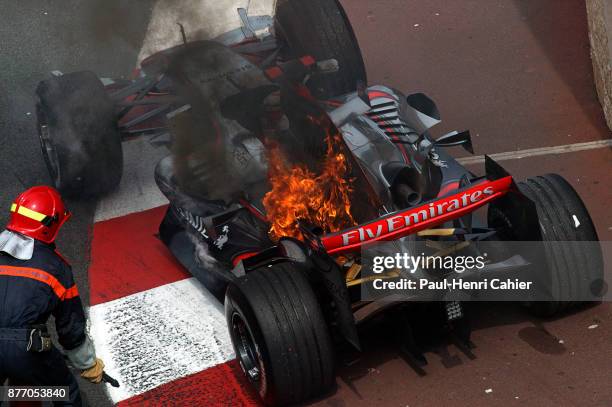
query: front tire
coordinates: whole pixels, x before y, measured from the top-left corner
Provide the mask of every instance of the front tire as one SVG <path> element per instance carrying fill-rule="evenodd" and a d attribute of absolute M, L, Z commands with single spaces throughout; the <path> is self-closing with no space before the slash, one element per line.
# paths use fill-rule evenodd
<path fill-rule="evenodd" d="M 104 195 L 117 187 L 121 179 L 123 162 L 121 139 L 116 120 L 115 107 L 98 77 L 93 72 L 85 71 L 55 76 L 40 82 L 36 91 L 39 100 L 37 105 L 38 127 L 42 151 L 51 179 L 55 187 L 65 195 L 93 197 Z"/>
<path fill-rule="evenodd" d="M 317 75 L 309 80 L 307 85 L 315 97 L 319 99 L 327 99 L 355 91 L 358 82 L 367 83 L 365 66 L 359 46 L 351 25 L 342 6 L 338 0 L 278 0 L 275 15 L 275 28 L 276 36 L 282 42 L 281 55 L 284 59 L 291 59 L 309 55 L 320 61 L 335 58 L 339 64 L 339 72 Z"/>
<path fill-rule="evenodd" d="M 256 270 L 230 284 L 226 292 L 225 303 L 226 318 L 235 353 L 246 376 L 267 405 L 288 405 L 298 403 L 319 396 L 330 389 L 334 382 L 334 362 L 330 335 L 315 295 L 300 265 L 288 262 Z"/>

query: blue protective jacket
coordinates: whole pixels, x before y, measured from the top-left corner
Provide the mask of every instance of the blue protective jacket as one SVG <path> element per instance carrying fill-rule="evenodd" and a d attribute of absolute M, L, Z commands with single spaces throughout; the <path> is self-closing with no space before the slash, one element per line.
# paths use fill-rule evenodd
<path fill-rule="evenodd" d="M 0 328 L 27 328 L 33 325 L 46 323 L 50 315 L 54 316 L 59 342 L 65 350 L 70 350 L 82 345 L 86 338 L 86 320 L 83 308 L 70 265 L 57 254 L 53 244 L 49 245 L 38 241 L 34 241 L 34 250 L 30 260 L 20 260 L 4 252 L 0 252 Z"/>

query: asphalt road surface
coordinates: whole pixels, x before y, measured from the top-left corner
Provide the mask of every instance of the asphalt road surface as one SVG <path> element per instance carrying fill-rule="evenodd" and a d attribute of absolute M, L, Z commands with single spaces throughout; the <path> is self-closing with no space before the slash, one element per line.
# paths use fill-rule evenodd
<path fill-rule="evenodd" d="M 116 77 L 128 77 L 135 65 L 148 24 L 154 0 L 121 1 L 117 0 L 26 0 L 20 1 L 0 0 L 0 68 L 0 186 L 0 201 L 3 209 L 0 213 L 0 224 L 7 221 L 10 202 L 26 187 L 50 182 L 41 155 L 35 123 L 35 106 L 34 91 L 38 82 L 47 77 L 52 70 L 69 71 L 91 70 L 103 76 Z M 90 232 L 95 206 L 95 202 L 68 202 L 74 217 L 66 225 L 58 241 L 58 247 L 71 261 L 83 300 L 87 304 L 89 292 L 87 274 Z M 99 406 L 110 405 L 100 386 L 94 386 L 80 382 L 91 405 Z"/>
<path fill-rule="evenodd" d="M 437 102 L 443 121 L 434 131 L 434 137 L 455 129 L 471 128 L 476 154 L 487 154 L 610 139 L 593 83 L 584 1 L 526 0 L 454 1 L 352 0 L 342 1 L 353 24 L 365 58 L 370 82 L 384 82 L 407 92 L 426 92 Z M 534 320 L 512 304 L 475 304 L 469 310 L 474 330 L 472 340 L 476 346 L 471 356 L 466 355 L 446 339 L 432 335 L 423 376 L 411 368 L 398 352 L 393 329 L 380 324 L 368 328 L 365 354 L 340 368 L 337 393 L 313 404 L 319 406 L 424 406 L 457 405 L 612 406 L 612 305 L 604 303 L 555 320 Z M 601 240 L 612 240 L 612 212 L 609 208 L 612 197 L 612 152 L 609 147 L 595 150 L 504 161 L 500 163 L 518 179 L 553 172 L 563 175 L 577 190 L 591 213 Z"/>
<path fill-rule="evenodd" d="M 578 0 L 490 0 L 486 1 L 344 0 L 344 4 L 351 19 L 364 54 L 371 83 L 385 83 L 408 92 L 424 91 L 437 101 L 443 120 L 434 135 L 455 129 L 471 128 L 478 155 L 610 139 L 592 81 L 584 3 Z M 424 376 L 408 366 L 385 336 L 366 333 L 366 352 L 340 367 L 337 391 L 314 405 L 341 407 L 359 405 L 408 406 L 459 405 L 612 405 L 612 341 L 612 308 L 609 303 L 591 307 L 556 320 L 544 321 L 532 319 L 513 306 L 502 304 L 478 304 L 470 309 L 475 330 L 472 340 L 476 346 L 470 358 L 444 339 L 433 335 Z M 0 202 L 6 210 L 14 196 L 27 186 L 48 182 L 36 136 L 33 95 L 37 82 L 56 69 L 63 71 L 91 70 L 104 76 L 127 77 L 136 64 L 155 0 L 92 0 L 20 1 L 0 0 L 0 68 L 0 184 Z M 580 193 L 592 215 L 601 240 L 612 240 L 611 181 L 612 150 L 605 148 L 580 152 L 510 160 L 502 164 L 518 178 L 555 171 L 566 177 Z M 57 245 L 71 259 L 84 301 L 88 301 L 87 273 L 89 238 L 95 202 L 69 202 L 74 215 Z M 90 405 L 110 405 L 99 387 L 83 384 Z M 382 321 L 369 332 L 387 332 L 388 327 Z M 5 223 L 8 211 L 0 211 L 0 222 Z"/>

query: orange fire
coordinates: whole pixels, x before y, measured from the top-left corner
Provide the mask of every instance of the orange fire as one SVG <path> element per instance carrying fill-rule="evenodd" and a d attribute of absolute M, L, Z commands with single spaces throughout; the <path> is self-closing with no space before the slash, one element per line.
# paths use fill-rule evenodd
<path fill-rule="evenodd" d="M 352 191 L 348 162 L 340 147 L 342 142 L 340 134 L 332 134 L 328 133 L 326 137 L 327 151 L 320 174 L 316 174 L 303 165 L 288 165 L 279 147 L 275 146 L 268 148 L 269 179 L 272 189 L 265 195 L 263 202 L 271 227 L 269 233 L 274 240 L 283 237 L 303 238 L 298 226 L 298 220 L 322 228 L 324 232 L 335 232 L 356 224 L 351 214 L 351 207 L 349 198 Z"/>

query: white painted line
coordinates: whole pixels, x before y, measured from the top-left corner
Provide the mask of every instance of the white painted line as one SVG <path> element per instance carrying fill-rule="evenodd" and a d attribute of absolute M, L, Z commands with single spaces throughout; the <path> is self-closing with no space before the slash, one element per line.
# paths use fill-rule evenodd
<path fill-rule="evenodd" d="M 124 169 L 122 180 L 118 189 L 98 201 L 94 221 L 97 222 L 142 211 L 167 204 L 167 199 L 159 190 L 154 180 L 154 169 L 160 159 L 170 154 L 169 150 L 164 147 L 153 147 L 145 136 L 131 141 L 123 143 Z"/>
<path fill-rule="evenodd" d="M 113 402 L 118 402 L 150 390 L 160 385 L 228 361 L 234 356 L 221 304 L 203 287 L 195 279 L 191 278 L 162 286 L 109 302 L 93 306 L 89 310 L 90 334 L 95 344 L 97 355 L 104 360 L 107 372 L 121 383 L 121 388 L 106 386 Z"/>
<path fill-rule="evenodd" d="M 551 155 L 568 153 L 587 150 L 597 149 L 601 148 L 612 147 L 612 139 L 604 140 L 557 146 L 529 149 L 509 152 L 499 153 L 488 155 L 493 159 L 497 161 L 501 161 L 531 157 L 536 156 Z M 484 156 L 474 156 L 472 157 L 459 158 L 457 161 L 461 164 L 466 165 L 484 163 Z"/>

